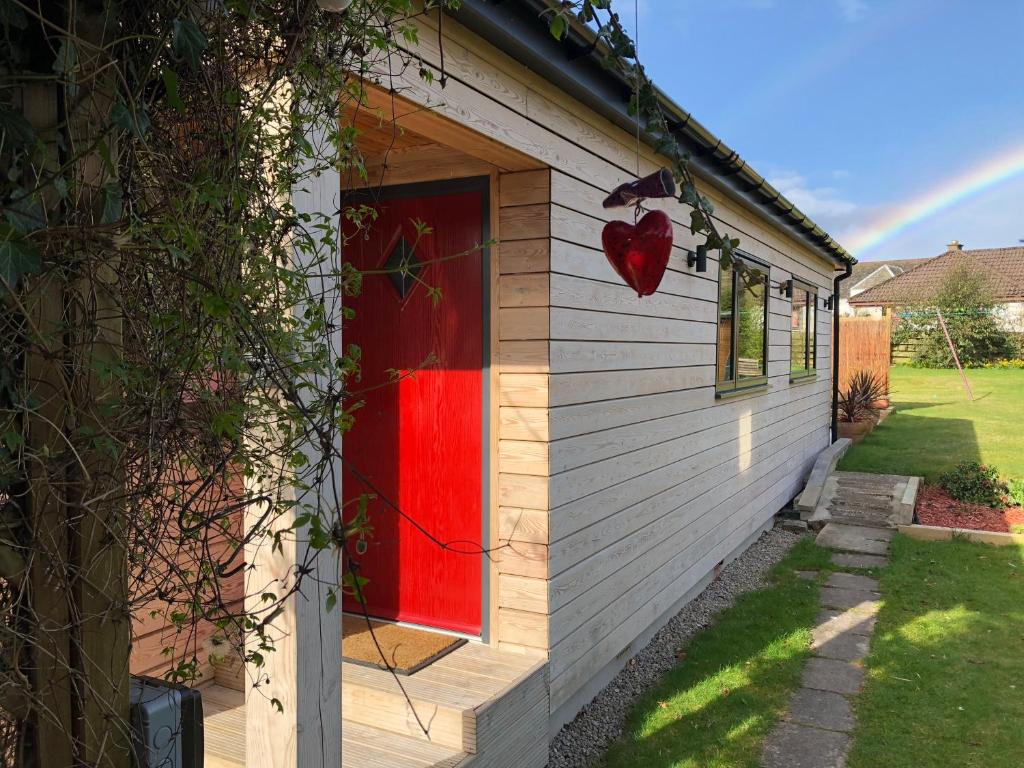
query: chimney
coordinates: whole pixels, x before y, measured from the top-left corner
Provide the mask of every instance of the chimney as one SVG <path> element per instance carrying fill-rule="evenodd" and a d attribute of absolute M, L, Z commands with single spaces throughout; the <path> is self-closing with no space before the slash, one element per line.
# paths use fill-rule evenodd
<path fill-rule="evenodd" d="M 964 245 L 957 240 L 954 240 L 947 245 L 947 251 L 950 252 L 961 251 Z"/>

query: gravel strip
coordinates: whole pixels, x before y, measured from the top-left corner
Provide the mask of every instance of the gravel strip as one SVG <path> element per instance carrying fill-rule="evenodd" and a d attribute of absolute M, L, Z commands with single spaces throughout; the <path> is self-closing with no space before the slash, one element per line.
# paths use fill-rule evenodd
<path fill-rule="evenodd" d="M 713 623 L 714 616 L 731 605 L 739 595 L 765 587 L 765 576 L 803 536 L 777 527 L 766 533 L 739 557 L 725 567 L 719 577 L 669 621 L 592 702 L 561 730 L 550 744 L 548 768 L 582 768 L 592 764 L 622 732 L 625 718 L 634 700 L 678 663 L 674 653 L 698 632 Z"/>

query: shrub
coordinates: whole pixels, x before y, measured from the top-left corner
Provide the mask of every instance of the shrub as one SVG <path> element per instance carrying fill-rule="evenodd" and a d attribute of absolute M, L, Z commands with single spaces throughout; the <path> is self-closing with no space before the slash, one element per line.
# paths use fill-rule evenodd
<path fill-rule="evenodd" d="M 1016 506 L 1024 506 L 1024 479 L 1014 479 L 1007 482 L 1007 490 L 1010 501 Z"/>
<path fill-rule="evenodd" d="M 937 310 L 941 310 L 958 357 L 963 367 L 980 367 L 998 360 L 1016 356 L 1014 335 L 1001 328 L 993 312 L 994 304 L 989 279 L 982 271 L 965 264 L 950 271 L 935 295 L 910 308 L 894 329 L 893 344 L 915 343 L 914 365 L 924 368 L 949 368 L 955 365 L 948 343 L 937 318 Z"/>
<path fill-rule="evenodd" d="M 860 370 L 853 374 L 846 390 L 840 393 L 838 404 L 839 420 L 846 422 L 855 422 L 864 421 L 874 417 L 878 411 L 876 403 L 888 398 L 888 391 L 881 376 L 866 370 Z"/>
<path fill-rule="evenodd" d="M 988 363 L 984 365 L 985 368 L 996 369 L 1024 369 L 1024 359 L 1018 358 L 1013 358 L 1011 359 L 1003 359 Z"/>
<path fill-rule="evenodd" d="M 954 498 L 960 501 L 994 507 L 1004 506 L 1007 498 L 1008 486 L 999 479 L 997 470 L 991 466 L 972 461 L 963 461 L 958 464 L 955 469 L 942 473 L 939 478 L 940 485 Z"/>

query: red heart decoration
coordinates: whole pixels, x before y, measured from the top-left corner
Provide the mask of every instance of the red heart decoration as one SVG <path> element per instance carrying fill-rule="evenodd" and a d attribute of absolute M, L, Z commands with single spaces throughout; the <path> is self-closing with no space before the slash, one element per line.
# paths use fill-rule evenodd
<path fill-rule="evenodd" d="M 639 297 L 650 295 L 656 292 L 666 269 L 671 250 L 673 236 L 671 219 L 661 210 L 653 210 L 644 215 L 636 225 L 621 221 L 610 221 L 604 227 L 602 233 L 603 249 L 610 263 L 621 278 L 637 292 Z"/>

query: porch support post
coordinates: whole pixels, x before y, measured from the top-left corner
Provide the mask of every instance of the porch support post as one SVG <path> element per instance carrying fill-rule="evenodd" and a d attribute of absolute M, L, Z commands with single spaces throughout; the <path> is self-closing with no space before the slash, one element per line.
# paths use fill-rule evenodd
<path fill-rule="evenodd" d="M 329 612 L 325 609 L 329 588 L 339 585 L 340 559 L 336 550 L 311 550 L 304 529 L 281 537 L 282 547 L 275 551 L 265 539 L 246 550 L 246 560 L 250 567 L 246 588 L 246 609 L 259 612 L 263 588 L 282 594 L 294 584 L 297 564 L 307 563 L 311 570 L 302 580 L 300 590 L 283 604 L 283 609 L 273 620 L 269 633 L 274 641 L 274 651 L 264 654 L 265 664 L 249 673 L 262 681 L 258 686 L 246 686 L 246 764 L 248 768 L 341 768 L 341 615 L 338 607 Z M 330 215 L 335 227 L 339 225 L 340 177 L 336 168 L 303 182 L 302 189 L 294 189 L 292 196 L 297 214 Z M 282 531 L 289 528 L 305 506 L 317 506 L 326 517 L 338 508 L 340 492 L 340 467 L 330 462 L 320 478 L 274 526 Z M 313 300 L 321 296 L 332 310 L 331 316 L 339 319 L 341 296 L 332 278 L 311 279 L 310 295 Z M 316 273 L 322 275 L 340 262 L 338 242 L 320 245 L 327 262 Z M 321 447 L 311 441 L 303 448 L 312 466 L 323 461 Z M 306 136 L 313 143 L 325 141 L 326 128 Z M 313 256 L 295 250 L 298 267 Z M 246 513 L 256 519 L 265 509 L 255 508 Z M 335 348 L 340 351 L 340 323 L 337 338 Z"/>

